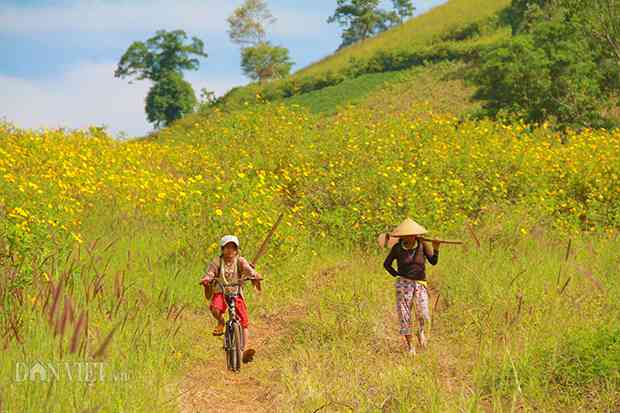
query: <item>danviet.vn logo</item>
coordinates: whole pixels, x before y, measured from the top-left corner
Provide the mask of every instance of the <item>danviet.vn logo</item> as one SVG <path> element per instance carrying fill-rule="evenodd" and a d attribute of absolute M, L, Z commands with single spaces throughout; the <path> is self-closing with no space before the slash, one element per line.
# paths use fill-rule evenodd
<path fill-rule="evenodd" d="M 41 361 L 36 361 L 32 362 L 17 362 L 15 365 L 15 373 L 14 380 L 17 382 L 40 382 L 45 383 L 53 381 L 60 381 L 86 383 L 125 382 L 129 380 L 129 375 L 125 372 L 117 371 L 109 367 L 103 362 L 63 362 L 53 361 L 49 362 Z"/>

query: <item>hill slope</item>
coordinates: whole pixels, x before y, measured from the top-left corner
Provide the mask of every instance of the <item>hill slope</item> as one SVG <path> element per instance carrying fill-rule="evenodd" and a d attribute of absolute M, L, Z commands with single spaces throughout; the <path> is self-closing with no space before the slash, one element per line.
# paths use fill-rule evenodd
<path fill-rule="evenodd" d="M 490 19 L 494 20 L 499 19 L 498 13 L 505 8 L 510 5 L 511 0 L 451 0 L 435 8 L 406 22 L 400 26 L 380 34 L 373 38 L 357 43 L 338 51 L 331 55 L 296 72 L 293 76 L 317 75 L 329 71 L 337 71 L 346 67 L 351 59 L 362 59 L 367 58 L 382 50 L 400 49 L 409 50 L 439 42 L 444 37 L 468 27 L 475 31 L 474 25 L 482 26 L 486 20 Z"/>
<path fill-rule="evenodd" d="M 420 116 L 416 107 L 378 114 L 366 107 L 346 108 L 330 118 L 281 105 L 264 104 L 230 114 L 219 112 L 163 130 L 157 139 L 122 143 L 99 132 L 23 131 L 0 127 L 0 243 L 1 331 L 4 340 L 2 371 L 14 372 L 16 363 L 34 360 L 75 363 L 104 360 L 107 374 L 126 373 L 127 381 L 42 383 L 13 379 L 14 373 L 1 376 L 2 407 L 10 411 L 221 411 L 232 400 L 245 404 L 228 411 L 391 411 L 576 411 L 580 410 L 615 411 L 620 399 L 619 364 L 620 270 L 620 132 L 584 131 L 563 144 L 550 130 L 528 131 L 521 126 L 467 121 L 437 115 Z M 206 262 L 218 254 L 218 239 L 227 232 L 240 235 L 244 255 L 251 257 L 281 211 L 286 214 L 258 268 L 265 276 L 264 294 L 247 293 L 258 358 L 237 377 L 223 371 L 222 341 L 209 336 L 213 323 L 198 284 Z M 437 234 L 469 240 L 464 248 L 443 247 L 438 267 L 428 268 L 433 297 L 434 320 L 430 348 L 418 358 L 404 358 L 394 313 L 394 281 L 380 268 L 386 252 L 376 250 L 376 235 L 391 228 L 410 215 Z"/>
<path fill-rule="evenodd" d="M 478 0 L 472 1 L 452 0 L 447 3 L 375 37 L 340 50 L 284 79 L 262 84 L 253 84 L 233 89 L 222 98 L 220 105 L 229 109 L 243 108 L 247 103 L 260 103 L 266 101 L 283 100 L 288 103 L 308 106 L 311 110 L 334 113 L 339 105 L 347 103 L 360 103 L 372 92 L 394 81 L 401 84 L 409 78 L 412 88 L 419 86 L 409 70 L 416 67 L 423 67 L 438 63 L 455 62 L 466 62 L 476 57 L 481 50 L 506 39 L 510 36 L 510 30 L 502 16 L 502 12 L 510 2 L 506 0 Z M 415 71 L 422 79 L 435 76 L 434 67 L 427 67 L 427 73 Z M 469 97 L 471 93 L 470 88 L 463 88 L 458 94 Z M 451 108 L 453 114 L 460 114 L 459 110 L 469 104 Z M 457 77 L 464 83 L 463 72 L 458 70 Z M 452 88 L 456 85 L 452 83 L 447 87 Z M 441 82 L 435 85 L 442 88 Z M 389 72 L 405 72 L 399 74 Z"/>

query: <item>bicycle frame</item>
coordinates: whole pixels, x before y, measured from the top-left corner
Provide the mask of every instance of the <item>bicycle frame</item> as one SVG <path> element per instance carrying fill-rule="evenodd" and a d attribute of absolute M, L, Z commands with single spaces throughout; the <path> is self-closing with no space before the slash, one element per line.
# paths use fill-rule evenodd
<path fill-rule="evenodd" d="M 240 284 L 224 285 L 219 283 L 222 288 L 224 296 L 228 309 L 228 316 L 229 320 L 239 321 L 238 317 L 236 313 L 236 297 L 240 296 L 240 288 L 241 288 Z M 228 288 L 233 288 L 237 291 L 233 292 L 227 292 L 226 289 Z"/>

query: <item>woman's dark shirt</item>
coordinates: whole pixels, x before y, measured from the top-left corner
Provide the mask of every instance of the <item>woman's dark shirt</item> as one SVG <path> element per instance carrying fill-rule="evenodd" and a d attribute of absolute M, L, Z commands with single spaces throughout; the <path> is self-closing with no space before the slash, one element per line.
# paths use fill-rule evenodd
<path fill-rule="evenodd" d="M 402 245 L 402 242 L 399 242 L 393 246 L 389 254 L 384 262 L 384 267 L 393 277 L 400 276 L 414 280 L 426 280 L 425 267 L 425 260 L 428 260 L 432 265 L 436 265 L 438 261 L 438 251 L 436 249 L 433 256 L 429 256 L 424 249 L 423 245 L 418 241 L 417 246 L 410 250 L 405 249 Z M 394 270 L 392 266 L 394 260 L 396 260 L 398 270 Z"/>

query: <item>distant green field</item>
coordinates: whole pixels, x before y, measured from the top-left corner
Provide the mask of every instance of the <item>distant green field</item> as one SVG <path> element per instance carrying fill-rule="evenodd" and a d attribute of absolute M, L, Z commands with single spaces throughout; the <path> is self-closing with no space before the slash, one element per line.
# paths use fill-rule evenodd
<path fill-rule="evenodd" d="M 311 112 L 331 114 L 336 112 L 339 106 L 346 104 L 357 104 L 373 92 L 385 86 L 390 82 L 397 81 L 403 77 L 403 72 L 384 72 L 382 73 L 370 74 L 364 75 L 354 79 L 348 79 L 337 85 L 329 87 L 308 93 L 295 96 L 284 100 L 287 104 L 304 106 L 310 109 Z"/>
<path fill-rule="evenodd" d="M 371 74 L 364 75 L 354 79 L 349 79 L 335 86 L 285 99 L 284 103 L 307 107 L 310 111 L 315 113 L 332 114 L 337 112 L 339 107 L 352 104 L 365 106 L 376 112 L 390 112 L 413 107 L 419 107 L 421 111 L 426 112 L 459 114 L 467 112 L 477 107 L 477 103 L 470 102 L 474 88 L 466 85 L 463 79 L 463 73 L 466 69 L 466 65 L 458 62 L 443 62 L 402 71 Z"/>

